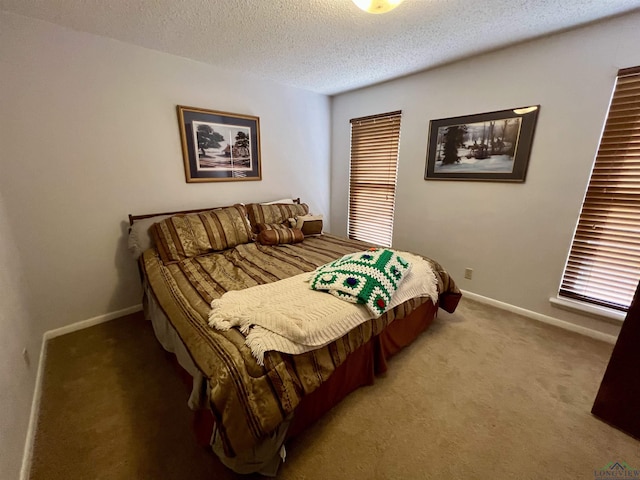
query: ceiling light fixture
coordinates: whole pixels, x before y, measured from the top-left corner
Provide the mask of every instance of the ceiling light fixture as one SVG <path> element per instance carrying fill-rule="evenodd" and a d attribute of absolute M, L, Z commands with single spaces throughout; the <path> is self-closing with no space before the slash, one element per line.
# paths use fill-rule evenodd
<path fill-rule="evenodd" d="M 399 5 L 404 0 L 352 0 L 360 9 L 366 12 L 376 14 L 386 13 L 386 12 L 390 11 Z"/>

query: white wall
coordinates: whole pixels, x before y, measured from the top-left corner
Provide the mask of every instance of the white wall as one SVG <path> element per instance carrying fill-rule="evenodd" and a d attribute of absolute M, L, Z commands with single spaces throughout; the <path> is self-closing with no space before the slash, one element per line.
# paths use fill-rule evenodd
<path fill-rule="evenodd" d="M 0 103 L 3 118 L 0 147 L 1 162 L 0 190 L 5 198 L 9 221 L 23 258 L 24 271 L 31 287 L 31 304 L 40 332 L 132 306 L 141 301 L 136 265 L 126 249 L 127 214 L 227 205 L 237 202 L 266 201 L 293 195 L 302 197 L 316 212 L 329 214 L 329 125 L 330 103 L 328 97 L 216 69 L 200 63 L 4 12 L 0 14 Z M 185 181 L 176 110 L 178 104 L 260 116 L 263 181 L 189 184 Z"/>
<path fill-rule="evenodd" d="M 349 118 L 402 109 L 402 117 L 394 238 L 395 248 L 414 250 L 438 259 L 451 273 L 462 288 L 512 305 L 614 334 L 618 327 L 551 307 L 548 298 L 556 294 L 596 151 L 617 69 L 640 64 L 640 14 L 636 13 L 574 31 L 527 43 L 372 87 L 336 96 L 332 102 L 331 216 L 334 233 L 345 234 L 347 215 L 349 144 Z M 429 120 L 519 107 L 532 104 L 541 105 L 526 182 L 522 184 L 423 180 Z M 463 279 L 464 267 L 474 268 L 473 281 Z"/>
<path fill-rule="evenodd" d="M 0 354 L 0 465 L 3 478 L 17 478 L 35 376 L 22 365 L 21 348 L 29 347 L 34 371 L 43 332 L 141 303 L 138 271 L 126 248 L 127 214 L 195 208 L 299 196 L 317 213 L 329 214 L 329 141 L 330 101 L 327 97 L 224 71 L 200 63 L 68 29 L 0 11 L 0 200 L 0 327 L 2 332 Z M 176 110 L 177 104 L 260 116 L 263 181 L 189 184 L 185 181 Z"/>
<path fill-rule="evenodd" d="M 22 271 L 21 256 L 8 221 L 2 196 L 0 196 L 0 384 L 0 479 L 14 479 L 19 477 L 22 454 L 29 417 L 35 377 L 35 364 L 27 365 L 22 358 L 22 349 L 26 347 L 32 352 L 38 353 L 40 345 L 40 337 L 34 334 L 35 327 L 30 309 L 30 297 L 25 278 Z"/>

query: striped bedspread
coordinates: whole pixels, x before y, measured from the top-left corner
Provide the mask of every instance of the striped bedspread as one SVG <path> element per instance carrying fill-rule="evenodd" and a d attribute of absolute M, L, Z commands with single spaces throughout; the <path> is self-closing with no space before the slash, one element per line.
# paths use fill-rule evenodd
<path fill-rule="evenodd" d="M 390 310 L 381 316 L 363 323 L 341 338 L 321 348 L 297 355 L 292 355 L 270 351 L 264 355 L 264 367 L 258 364 L 245 343 L 245 336 L 238 330 L 218 331 L 208 326 L 208 317 L 212 300 L 219 298 L 227 291 L 237 290 L 272 282 L 313 270 L 346 254 L 364 250 L 372 245 L 326 234 L 318 237 L 308 237 L 301 244 L 266 246 L 255 243 L 243 244 L 222 252 L 187 259 L 165 267 L 154 248 L 147 250 L 140 259 L 147 283 L 210 386 L 210 404 L 228 455 L 249 449 L 274 430 L 296 407 L 303 396 L 313 391 L 326 380 L 348 355 L 380 332 L 393 320 L 402 318 L 429 299 L 412 299 Z M 461 295 L 455 284 L 438 263 L 428 259 L 437 277 L 440 306 L 448 311 L 454 310 Z"/>

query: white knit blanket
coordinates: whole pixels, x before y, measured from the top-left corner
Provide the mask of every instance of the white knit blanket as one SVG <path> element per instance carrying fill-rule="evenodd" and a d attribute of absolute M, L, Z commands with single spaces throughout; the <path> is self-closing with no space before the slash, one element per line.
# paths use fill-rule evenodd
<path fill-rule="evenodd" d="M 272 350 L 292 354 L 299 354 L 322 347 L 340 338 L 355 327 L 374 317 L 366 306 L 347 302 L 327 293 L 310 289 L 308 281 L 310 274 L 305 273 L 290 278 L 237 291 L 226 292 L 221 298 L 213 300 L 209 317 L 209 326 L 225 331 L 237 326 L 246 336 L 246 343 L 259 364 L 263 365 L 265 352 Z M 422 258 L 407 252 L 397 252 L 411 264 L 411 269 L 391 299 L 388 310 L 414 297 L 428 297 L 435 303 L 438 297 L 436 276 L 430 264 Z"/>

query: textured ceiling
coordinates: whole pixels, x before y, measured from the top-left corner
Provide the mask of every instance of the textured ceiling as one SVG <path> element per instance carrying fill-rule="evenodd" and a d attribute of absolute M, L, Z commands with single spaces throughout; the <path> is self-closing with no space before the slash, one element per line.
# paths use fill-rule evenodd
<path fill-rule="evenodd" d="M 325 94 L 334 94 L 405 75 L 500 47 L 640 8 L 640 0 L 409 0 L 385 15 L 373 15 L 362 12 L 349 0 L 0 0 L 0 9 L 40 19 L 75 29 L 170 53 L 289 85 Z"/>

